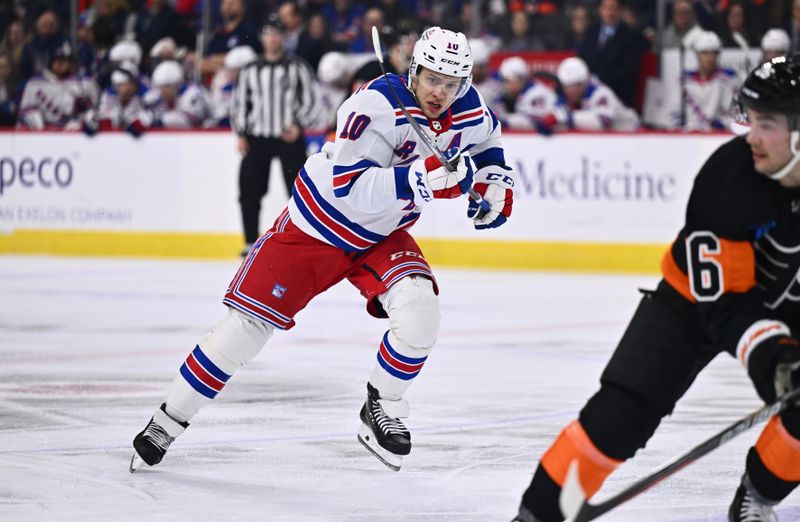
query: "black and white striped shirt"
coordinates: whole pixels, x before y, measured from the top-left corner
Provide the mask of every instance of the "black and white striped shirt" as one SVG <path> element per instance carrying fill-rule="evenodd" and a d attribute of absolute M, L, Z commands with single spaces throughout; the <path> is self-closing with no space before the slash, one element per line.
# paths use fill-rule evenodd
<path fill-rule="evenodd" d="M 294 124 L 304 129 L 313 122 L 319 109 L 319 97 L 317 81 L 309 65 L 301 58 L 293 56 L 284 56 L 280 61 L 272 63 L 266 61 L 262 58 L 241 70 L 234 100 L 235 105 L 233 126 L 237 134 L 260 137 L 280 137 L 284 130 Z"/>

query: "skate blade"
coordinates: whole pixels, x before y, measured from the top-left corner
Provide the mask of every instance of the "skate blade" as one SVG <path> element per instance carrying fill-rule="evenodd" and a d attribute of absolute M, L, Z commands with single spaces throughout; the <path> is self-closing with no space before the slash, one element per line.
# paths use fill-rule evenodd
<path fill-rule="evenodd" d="M 399 471 L 402 463 L 402 456 L 397 455 L 386 450 L 380 446 L 371 431 L 366 425 L 362 424 L 359 429 L 358 436 L 359 442 L 379 460 L 386 466 L 394 471 Z"/>
<path fill-rule="evenodd" d="M 133 473 L 140 468 L 145 464 L 144 460 L 139 457 L 138 453 L 134 452 L 130 462 L 129 469 L 129 473 Z"/>

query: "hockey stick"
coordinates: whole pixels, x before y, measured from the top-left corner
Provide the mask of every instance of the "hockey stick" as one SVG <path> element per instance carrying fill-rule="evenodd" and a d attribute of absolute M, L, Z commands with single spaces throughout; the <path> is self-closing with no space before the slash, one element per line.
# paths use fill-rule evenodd
<path fill-rule="evenodd" d="M 372 32 L 373 48 L 381 69 L 383 77 L 385 78 L 390 91 L 399 107 L 411 126 L 431 152 L 449 173 L 453 173 L 454 169 L 452 165 L 438 148 L 433 144 L 428 135 L 424 133 L 418 122 L 412 117 L 400 99 L 388 77 L 384 66 L 383 55 L 381 47 L 379 33 L 377 27 L 373 25 Z M 480 207 L 478 213 L 475 217 L 480 218 L 488 214 L 491 209 L 490 204 L 485 200 L 474 189 L 470 188 L 467 193 Z"/>
<path fill-rule="evenodd" d="M 784 395 L 772 404 L 763 407 L 744 418 L 736 422 L 683 455 L 673 458 L 646 476 L 635 482 L 617 494 L 602 502 L 594 504 L 588 502 L 578 476 L 578 464 L 576 459 L 571 463 L 561 492 L 560 505 L 562 511 L 570 522 L 587 522 L 597 518 L 623 503 L 642 493 L 747 430 L 779 413 L 800 399 L 800 387 Z"/>

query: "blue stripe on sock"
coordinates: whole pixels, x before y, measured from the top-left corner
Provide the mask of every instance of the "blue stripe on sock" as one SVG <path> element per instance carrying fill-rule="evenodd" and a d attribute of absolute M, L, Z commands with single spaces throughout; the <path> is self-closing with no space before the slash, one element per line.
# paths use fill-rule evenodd
<path fill-rule="evenodd" d="M 217 367 L 214 363 L 207 358 L 198 345 L 192 352 L 195 358 L 206 371 L 222 382 L 227 382 L 230 376 Z"/>
<path fill-rule="evenodd" d="M 382 368 L 388 372 L 391 375 L 402 380 L 410 380 L 417 376 L 419 370 L 411 374 L 399 371 L 394 368 L 386 362 L 383 358 L 379 352 L 377 358 L 377 359 Z"/>
<path fill-rule="evenodd" d="M 210 399 L 214 399 L 218 393 L 196 378 L 188 368 L 184 362 L 180 369 L 180 373 L 182 376 L 193 389 L 202 395 Z"/>
<path fill-rule="evenodd" d="M 400 354 L 394 350 L 389 342 L 388 335 L 389 332 L 388 329 L 384 336 L 383 341 L 386 347 L 388 352 L 395 358 L 400 361 L 407 364 L 417 364 L 424 363 L 428 357 L 417 358 L 413 358 L 404 356 Z"/>

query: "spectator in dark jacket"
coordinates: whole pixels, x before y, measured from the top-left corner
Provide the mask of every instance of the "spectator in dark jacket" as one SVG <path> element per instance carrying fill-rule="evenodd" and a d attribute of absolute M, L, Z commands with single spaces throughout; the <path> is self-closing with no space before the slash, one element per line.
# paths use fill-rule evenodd
<path fill-rule="evenodd" d="M 149 54 L 151 48 L 160 40 L 167 37 L 171 37 L 179 47 L 192 46 L 194 37 L 185 25 L 182 19 L 169 4 L 167 0 L 149 0 L 146 9 L 142 11 L 137 19 L 136 28 L 137 41 L 141 46 L 145 55 Z"/>
<path fill-rule="evenodd" d="M 44 10 L 36 20 L 33 38 L 23 49 L 20 65 L 21 79 L 26 80 L 32 76 L 40 74 L 47 69 L 54 53 L 66 40 L 65 36 L 61 33 L 58 19 L 55 12 L 51 10 Z"/>
<path fill-rule="evenodd" d="M 621 20 L 621 0 L 601 0 L 598 10 L 600 21 L 589 29 L 584 40 L 578 49 L 579 56 L 584 59 L 593 74 L 597 75 L 600 80 L 613 90 L 626 106 L 634 106 L 641 54 L 645 46 L 643 37 Z"/>
<path fill-rule="evenodd" d="M 220 10 L 223 20 L 223 25 L 214 35 L 208 45 L 206 51 L 207 56 L 203 61 L 201 68 L 203 73 L 216 73 L 223 65 L 224 59 L 228 52 L 234 48 L 243 45 L 250 46 L 257 54 L 261 54 L 263 50 L 259 36 L 251 23 L 245 19 L 246 7 L 243 0 L 221 0 Z"/>
<path fill-rule="evenodd" d="M 300 35 L 295 54 L 305 59 L 315 71 L 322 56 L 327 52 L 333 50 L 344 50 L 343 48 L 334 44 L 332 40 L 327 20 L 321 13 L 316 13 L 311 15 L 305 28 Z"/>

